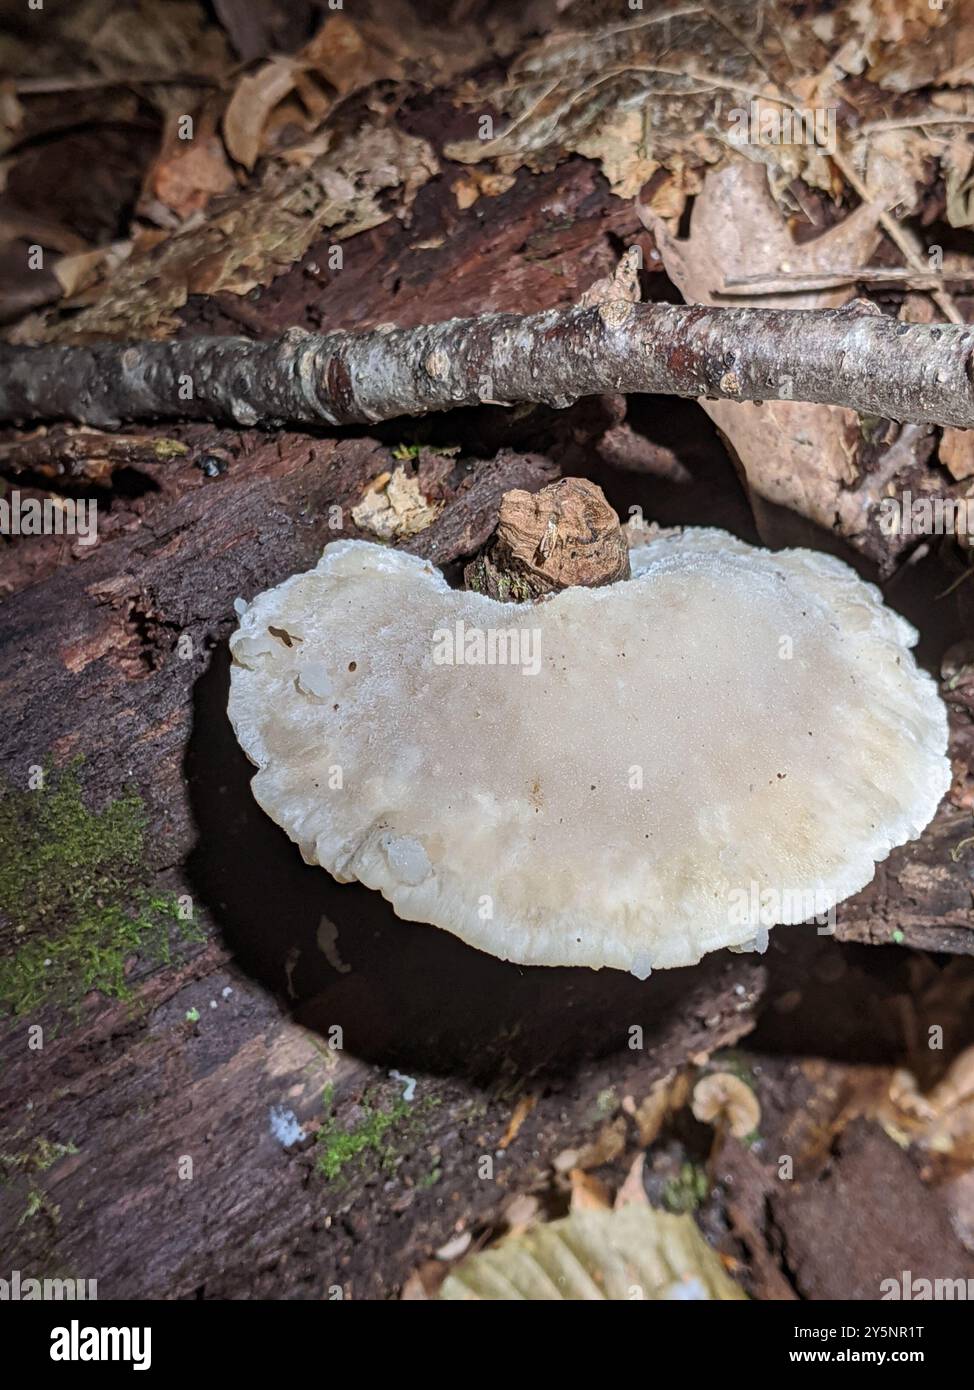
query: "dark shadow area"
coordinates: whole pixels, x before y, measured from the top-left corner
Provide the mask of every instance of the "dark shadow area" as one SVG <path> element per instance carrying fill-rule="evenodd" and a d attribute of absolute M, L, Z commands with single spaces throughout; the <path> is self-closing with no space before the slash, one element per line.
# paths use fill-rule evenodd
<path fill-rule="evenodd" d="M 742 1050 L 769 1055 L 816 1057 L 851 1064 L 906 1065 L 932 1085 L 953 1058 L 974 1040 L 974 1017 L 966 1003 L 974 986 L 974 960 L 962 957 L 920 956 L 893 945 L 887 947 L 839 941 L 808 924 L 802 927 L 779 926 L 771 932 L 769 949 L 763 960 L 769 975 L 756 1027 L 741 1043 Z M 930 1049 L 927 1033 L 929 1024 L 943 1028 L 943 1048 Z M 952 983 L 947 989 L 944 982 L 948 973 Z M 840 923 L 844 906 L 836 908 Z"/>
<path fill-rule="evenodd" d="M 716 430 L 695 400 L 667 396 L 637 395 L 627 397 L 626 425 L 638 441 L 652 446 L 642 467 L 630 467 L 613 459 L 607 448 L 590 460 L 584 474 L 600 485 L 624 522 L 629 519 L 631 508 L 638 505 L 646 522 L 667 526 L 719 527 L 754 545 L 761 543 L 744 489 Z"/>

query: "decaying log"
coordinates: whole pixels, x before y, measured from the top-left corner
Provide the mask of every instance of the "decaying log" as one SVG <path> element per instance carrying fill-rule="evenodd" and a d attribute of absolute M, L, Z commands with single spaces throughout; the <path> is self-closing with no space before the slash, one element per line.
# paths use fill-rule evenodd
<path fill-rule="evenodd" d="M 830 311 L 794 311 L 641 304 L 623 298 L 529 315 L 491 314 L 409 328 L 383 327 L 368 333 L 312 334 L 296 328 L 267 343 L 238 337 L 180 339 L 175 341 L 0 348 L 0 420 L 70 419 L 108 429 L 124 420 L 186 418 L 228 420 L 247 427 L 259 424 L 328 425 L 375 422 L 465 406 L 533 402 L 563 407 L 584 396 L 606 393 L 656 393 L 746 401 L 799 400 L 836 405 L 891 420 L 974 427 L 974 326 L 909 324 L 881 314 L 862 300 Z"/>
<path fill-rule="evenodd" d="M 149 821 L 147 876 L 153 892 L 188 896 L 208 944 L 186 948 L 162 971 L 140 960 L 127 1002 L 89 995 L 77 1017 L 42 1008 L 6 1021 L 1 1040 L 0 1152 L 18 1161 L 0 1190 L 0 1241 L 12 1267 L 36 1273 L 64 1270 L 99 1280 L 99 1296 L 328 1297 L 336 1287 L 352 1298 L 394 1296 L 412 1270 L 464 1226 L 495 1223 L 510 1197 L 542 1181 L 559 1151 L 594 1139 L 606 1122 L 605 1094 L 644 1096 L 657 1079 L 689 1056 L 732 1045 L 751 1028 L 765 969 L 756 957 L 716 957 L 695 972 L 662 972 L 644 984 L 617 972 L 527 970 L 479 953 L 440 930 L 398 920 L 380 896 L 310 868 L 252 799 L 249 766 L 226 720 L 228 665 L 223 640 L 233 624 L 233 602 L 310 565 L 335 533 L 328 525 L 333 505 L 345 515 L 390 456 L 370 439 L 318 445 L 296 437 L 258 446 L 217 481 L 197 484 L 135 531 L 101 543 L 85 563 L 66 568 L 6 603 L 0 670 L 7 716 L 0 731 L 0 760 L 12 787 L 24 787 L 31 763 L 78 759 L 86 801 L 99 807 L 137 791 Z M 410 544 L 444 564 L 484 543 L 504 492 L 547 484 L 550 462 L 506 452 L 460 477 L 437 520 Z M 326 1168 L 330 1134 L 353 1136 Z M 408 1103 L 390 1069 L 418 1082 Z M 515 1106 L 526 1097 L 519 1136 L 508 1135 Z M 44 1048 L 28 1047 L 28 1026 L 44 1026 Z M 476 1176 L 485 1153 L 495 1162 L 495 1181 Z M 188 1156 L 193 1175 L 181 1182 L 177 1165 Z M 344 1045 L 333 1051 L 326 1041 L 337 1026 Z M 24 1220 L 33 1191 L 44 1205 Z M 642 1029 L 642 1047 L 629 1045 L 633 1025 Z M 30 920 L 26 934 L 49 928 Z"/>

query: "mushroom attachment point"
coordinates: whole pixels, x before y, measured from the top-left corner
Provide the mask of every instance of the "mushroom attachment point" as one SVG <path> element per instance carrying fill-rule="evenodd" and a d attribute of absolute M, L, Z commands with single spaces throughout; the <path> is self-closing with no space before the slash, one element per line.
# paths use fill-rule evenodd
<path fill-rule="evenodd" d="M 254 797 L 314 865 L 382 892 L 403 919 L 434 924 L 495 956 L 527 964 L 614 967 L 645 977 L 651 969 L 690 965 L 717 948 L 763 945 L 769 926 L 821 918 L 872 879 L 877 861 L 922 832 L 949 786 L 946 713 L 933 681 L 914 662 L 915 631 L 842 561 L 811 551 L 764 552 L 714 530 L 657 537 L 631 551 L 632 577 L 600 588 L 570 587 L 535 603 L 518 604 L 453 589 L 426 560 L 378 545 L 344 540 L 327 546 L 316 568 L 258 596 L 243 612 L 234 637 L 229 713 L 239 741 L 256 767 Z"/>

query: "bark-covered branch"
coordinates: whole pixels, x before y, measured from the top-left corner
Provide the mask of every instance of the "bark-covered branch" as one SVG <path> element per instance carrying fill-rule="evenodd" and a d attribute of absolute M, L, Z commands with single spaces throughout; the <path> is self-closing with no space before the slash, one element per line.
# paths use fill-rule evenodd
<path fill-rule="evenodd" d="M 124 420 L 188 418 L 228 419 L 242 426 L 365 423 L 483 403 L 539 402 L 560 408 L 585 395 L 642 392 L 748 400 L 793 399 L 836 405 L 895 420 L 974 427 L 974 326 L 905 324 L 858 300 L 838 311 L 794 311 L 639 304 L 613 298 L 605 303 L 526 315 L 492 314 L 411 328 L 314 335 L 295 328 L 268 343 L 236 337 L 202 337 L 162 342 L 108 343 L 85 346 L 0 347 L 0 420 L 69 419 L 110 429 Z"/>

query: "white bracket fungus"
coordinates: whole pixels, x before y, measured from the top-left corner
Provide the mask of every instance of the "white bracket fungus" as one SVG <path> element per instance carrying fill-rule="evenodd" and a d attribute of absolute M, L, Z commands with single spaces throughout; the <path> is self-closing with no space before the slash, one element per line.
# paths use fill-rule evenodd
<path fill-rule="evenodd" d="M 602 588 L 571 587 L 537 604 L 505 604 L 476 593 L 456 591 L 423 559 L 367 542 L 329 544 L 316 568 L 260 595 L 242 613 L 230 646 L 234 657 L 229 712 L 240 743 L 258 769 L 251 785 L 260 805 L 297 843 L 307 861 L 381 891 L 402 918 L 434 924 L 497 956 L 523 963 L 620 968 L 644 976 L 653 968 L 689 965 L 715 949 L 755 942 L 771 923 L 808 921 L 866 885 L 891 849 L 922 833 L 949 784 L 946 713 L 930 677 L 918 669 L 910 651 L 917 633 L 842 562 L 815 552 L 756 550 L 719 531 L 691 531 L 655 539 L 631 552 L 633 577 Z"/>

